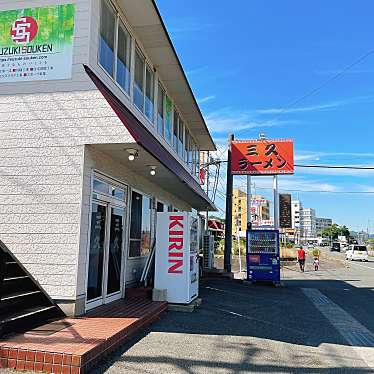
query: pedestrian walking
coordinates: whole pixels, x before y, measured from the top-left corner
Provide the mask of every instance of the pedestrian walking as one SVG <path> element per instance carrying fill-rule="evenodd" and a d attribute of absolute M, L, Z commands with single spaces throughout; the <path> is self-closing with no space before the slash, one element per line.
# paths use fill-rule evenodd
<path fill-rule="evenodd" d="M 303 272 L 304 272 L 305 266 L 305 255 L 306 255 L 304 250 L 301 246 L 297 252 L 297 259 L 300 267 L 300 271 Z"/>
<path fill-rule="evenodd" d="M 319 269 L 319 259 L 320 258 L 316 257 L 314 259 L 314 263 L 313 261 L 314 265 L 315 271 L 318 271 Z"/>

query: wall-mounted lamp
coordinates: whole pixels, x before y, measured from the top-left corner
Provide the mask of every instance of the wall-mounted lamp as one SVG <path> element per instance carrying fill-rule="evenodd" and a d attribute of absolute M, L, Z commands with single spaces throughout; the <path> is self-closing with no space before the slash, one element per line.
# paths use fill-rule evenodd
<path fill-rule="evenodd" d="M 128 160 L 130 161 L 134 161 L 138 156 L 138 151 L 135 149 L 127 149 L 125 150 L 129 153 Z"/>
<path fill-rule="evenodd" d="M 156 166 L 150 166 L 150 174 L 151 176 L 155 176 L 156 174 Z"/>

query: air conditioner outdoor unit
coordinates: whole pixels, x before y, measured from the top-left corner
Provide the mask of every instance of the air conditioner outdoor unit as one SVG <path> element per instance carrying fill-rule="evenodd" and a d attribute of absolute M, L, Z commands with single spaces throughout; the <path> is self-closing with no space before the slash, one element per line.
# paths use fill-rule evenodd
<path fill-rule="evenodd" d="M 213 268 L 214 264 L 214 236 L 212 235 L 204 235 L 203 238 L 203 267 L 206 268 Z"/>

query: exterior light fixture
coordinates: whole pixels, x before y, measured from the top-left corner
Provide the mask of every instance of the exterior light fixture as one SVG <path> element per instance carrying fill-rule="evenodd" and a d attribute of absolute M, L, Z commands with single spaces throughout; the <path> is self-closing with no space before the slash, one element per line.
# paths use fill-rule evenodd
<path fill-rule="evenodd" d="M 138 156 L 138 151 L 135 149 L 127 149 L 125 150 L 129 153 L 128 158 L 129 161 L 134 161 Z"/>
<path fill-rule="evenodd" d="M 156 166 L 150 166 L 150 174 L 151 176 L 155 176 L 156 174 Z"/>

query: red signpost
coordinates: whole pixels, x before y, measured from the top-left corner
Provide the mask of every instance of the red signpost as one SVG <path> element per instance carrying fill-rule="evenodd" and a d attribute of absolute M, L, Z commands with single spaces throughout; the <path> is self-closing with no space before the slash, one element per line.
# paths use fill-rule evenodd
<path fill-rule="evenodd" d="M 279 140 L 244 140 L 232 141 L 232 153 L 231 172 L 235 175 L 267 175 L 290 174 L 294 174 L 294 149 L 292 140 L 281 139 Z"/>

